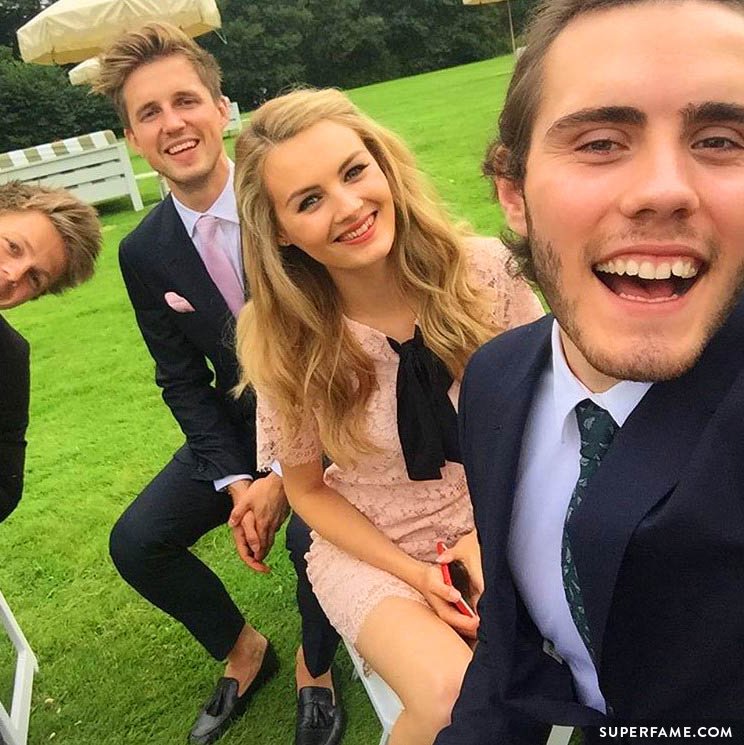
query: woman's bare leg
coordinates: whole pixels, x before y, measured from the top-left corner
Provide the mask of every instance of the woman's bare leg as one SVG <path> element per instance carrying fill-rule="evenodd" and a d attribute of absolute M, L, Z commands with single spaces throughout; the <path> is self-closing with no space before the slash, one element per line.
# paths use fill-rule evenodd
<path fill-rule="evenodd" d="M 394 597 L 383 600 L 370 614 L 365 621 L 356 642 L 359 652 L 396 693 L 403 703 L 404 711 L 396 722 L 391 734 L 390 745 L 431 745 L 439 731 L 449 723 L 453 705 L 458 697 L 465 671 L 472 657 L 472 651 L 466 642 L 427 606 L 412 600 Z"/>

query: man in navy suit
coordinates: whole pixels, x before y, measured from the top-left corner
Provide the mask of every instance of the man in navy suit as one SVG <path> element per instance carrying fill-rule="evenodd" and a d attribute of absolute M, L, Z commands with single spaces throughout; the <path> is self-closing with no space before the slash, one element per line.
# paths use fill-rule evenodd
<path fill-rule="evenodd" d="M 240 374 L 233 346 L 235 316 L 244 303 L 245 293 L 238 219 L 233 186 L 233 167 L 223 147 L 222 131 L 228 120 L 228 105 L 220 90 L 220 72 L 215 59 L 175 27 L 152 23 L 117 40 L 103 58 L 98 90 L 111 98 L 123 121 L 128 142 L 166 179 L 171 192 L 120 245 L 120 266 L 139 326 L 156 366 L 156 381 L 166 402 L 184 433 L 187 441 L 121 517 L 111 533 L 111 555 L 122 576 L 147 599 L 180 621 L 216 660 L 227 659 L 227 668 L 210 701 L 203 707 L 189 735 L 192 743 L 213 743 L 245 709 L 254 691 L 276 671 L 277 662 L 269 641 L 245 619 L 216 575 L 188 549 L 204 534 L 229 521 L 240 557 L 255 571 L 268 571 L 263 561 L 288 510 L 280 476 L 256 474 L 255 402 L 251 395 L 232 396 Z M 296 741 L 299 745 L 328 745 L 340 740 L 343 714 L 333 699 L 330 666 L 339 639 L 315 599 L 305 573 L 304 555 L 309 546 L 309 529 L 294 515 L 287 528 L 287 545 L 298 573 L 298 601 L 303 623 L 303 643 L 297 654 L 298 718 Z"/>
<path fill-rule="evenodd" d="M 481 548 L 486 590 L 480 602 L 480 638 L 449 727 L 439 734 L 436 745 L 532 745 L 545 741 L 551 724 L 587 726 L 589 742 L 611 733 L 613 723 L 744 720 L 744 304 L 741 300 L 744 272 L 744 3 L 737 0 L 546 0 L 532 24 L 500 118 L 500 138 L 490 150 L 486 164 L 512 232 L 507 238 L 519 268 L 538 283 L 555 315 L 499 336 L 474 355 L 464 379 L 460 406 L 462 446 Z M 655 741 L 649 729 L 637 734 L 642 742 Z"/>
<path fill-rule="evenodd" d="M 59 294 L 91 278 L 101 243 L 101 233 L 95 210 L 65 190 L 15 182 L 0 185 L 0 310 L 10 309 L 49 293 Z M 26 443 L 25 436 L 29 414 L 30 362 L 28 342 L 0 315 L 0 522 L 15 509 L 22 495 Z"/>

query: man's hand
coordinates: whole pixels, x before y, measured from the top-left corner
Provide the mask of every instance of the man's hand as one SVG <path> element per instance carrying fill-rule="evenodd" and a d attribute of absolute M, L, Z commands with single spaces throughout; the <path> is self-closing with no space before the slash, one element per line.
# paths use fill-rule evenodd
<path fill-rule="evenodd" d="M 255 571 L 266 573 L 271 570 L 262 562 L 273 544 L 275 533 L 289 514 L 289 506 L 285 496 L 281 478 L 272 472 L 267 477 L 253 481 L 239 480 L 227 486 L 234 505 L 228 523 L 232 530 L 237 550 L 242 560 Z"/>

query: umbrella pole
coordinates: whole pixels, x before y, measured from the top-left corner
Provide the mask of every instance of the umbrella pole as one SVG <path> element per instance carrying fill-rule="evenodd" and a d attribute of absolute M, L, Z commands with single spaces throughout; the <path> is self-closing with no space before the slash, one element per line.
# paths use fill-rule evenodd
<path fill-rule="evenodd" d="M 508 13 L 511 39 L 513 52 L 516 57 L 516 48 L 513 23 L 511 8 L 510 4 L 510 0 L 507 0 Z"/>

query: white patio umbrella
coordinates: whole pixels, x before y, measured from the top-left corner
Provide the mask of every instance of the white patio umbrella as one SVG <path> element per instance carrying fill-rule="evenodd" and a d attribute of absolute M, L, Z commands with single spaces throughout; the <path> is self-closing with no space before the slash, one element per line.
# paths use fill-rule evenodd
<path fill-rule="evenodd" d="M 93 83 L 100 71 L 100 63 L 98 57 L 93 57 L 83 61 L 68 71 L 68 77 L 72 85 L 81 85 Z"/>
<path fill-rule="evenodd" d="M 44 64 L 80 62 L 99 54 L 121 33 L 135 29 L 150 21 L 164 21 L 180 27 L 192 38 L 221 27 L 221 19 L 215 0 L 57 0 L 28 22 L 16 32 L 23 61 Z"/>
<path fill-rule="evenodd" d="M 487 4 L 506 1 L 507 4 L 510 30 L 513 52 L 516 57 L 516 48 L 514 30 L 511 9 L 510 0 L 463 0 L 463 4 L 468 5 L 476 5 Z"/>

